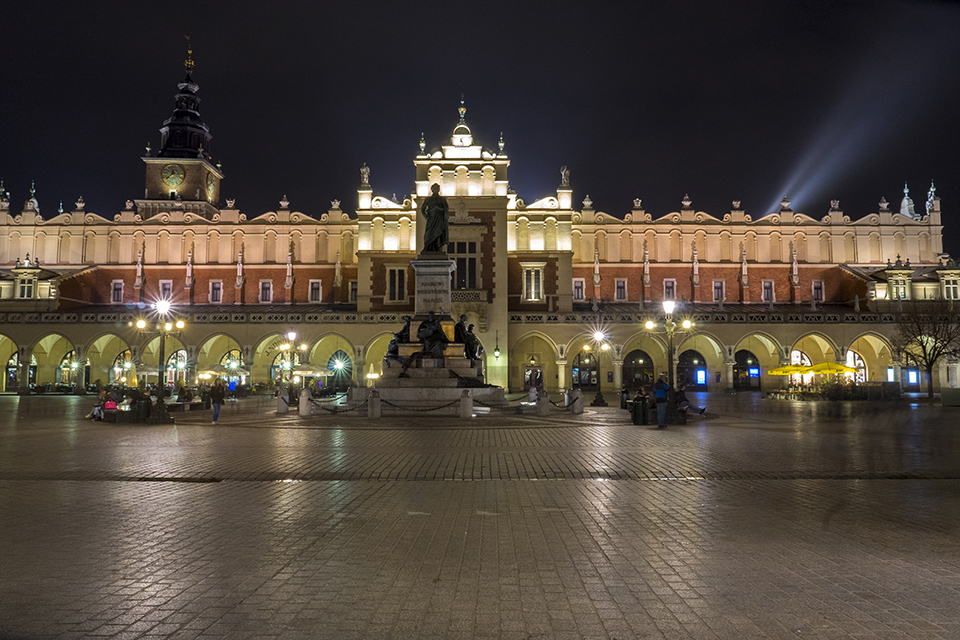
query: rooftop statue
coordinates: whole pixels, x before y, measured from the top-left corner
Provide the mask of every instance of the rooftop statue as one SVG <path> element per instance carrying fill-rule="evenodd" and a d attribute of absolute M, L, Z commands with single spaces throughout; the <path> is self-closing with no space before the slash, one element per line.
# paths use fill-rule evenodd
<path fill-rule="evenodd" d="M 423 252 L 445 252 L 448 241 L 449 217 L 449 207 L 446 198 L 440 195 L 440 185 L 435 183 L 431 186 L 432 195 L 426 198 L 421 207 L 421 212 L 426 221 L 424 234 L 423 247 Z"/>

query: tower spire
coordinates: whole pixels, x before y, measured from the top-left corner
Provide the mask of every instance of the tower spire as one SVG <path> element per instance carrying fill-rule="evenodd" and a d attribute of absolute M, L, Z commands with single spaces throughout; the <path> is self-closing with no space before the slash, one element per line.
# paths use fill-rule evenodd
<path fill-rule="evenodd" d="M 194 62 L 192 58 L 192 44 L 190 41 L 190 35 L 184 35 L 188 43 L 187 46 L 187 57 L 184 62 L 184 65 L 188 75 L 192 72 L 194 66 Z"/>

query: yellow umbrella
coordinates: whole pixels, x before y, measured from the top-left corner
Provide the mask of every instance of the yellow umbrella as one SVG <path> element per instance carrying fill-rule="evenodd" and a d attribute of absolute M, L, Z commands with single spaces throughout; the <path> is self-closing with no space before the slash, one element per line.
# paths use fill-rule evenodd
<path fill-rule="evenodd" d="M 853 373 L 858 371 L 858 369 L 837 363 L 829 362 L 826 362 L 815 365 L 810 368 L 810 372 L 817 374 L 832 374 Z"/>
<path fill-rule="evenodd" d="M 766 371 L 770 375 L 793 375 L 803 373 L 807 373 L 809 368 L 802 365 L 788 365 Z"/>

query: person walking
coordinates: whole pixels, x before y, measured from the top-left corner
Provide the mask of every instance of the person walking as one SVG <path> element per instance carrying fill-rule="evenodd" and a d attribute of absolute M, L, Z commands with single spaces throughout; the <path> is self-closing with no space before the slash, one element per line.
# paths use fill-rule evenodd
<path fill-rule="evenodd" d="M 690 403 L 685 393 L 686 384 L 681 384 L 678 392 L 676 396 L 676 400 L 678 409 L 685 410 L 691 409 L 701 415 L 704 414 L 706 407 L 696 407 Z"/>
<path fill-rule="evenodd" d="M 210 398 L 213 408 L 212 424 L 216 424 L 218 420 L 220 409 L 225 399 L 225 388 L 221 379 L 217 378 L 210 390 Z"/>
<path fill-rule="evenodd" d="M 666 376 L 662 374 L 654 385 L 654 393 L 657 410 L 658 428 L 662 429 L 667 427 L 666 423 L 667 401 L 669 386 L 666 380 Z"/>

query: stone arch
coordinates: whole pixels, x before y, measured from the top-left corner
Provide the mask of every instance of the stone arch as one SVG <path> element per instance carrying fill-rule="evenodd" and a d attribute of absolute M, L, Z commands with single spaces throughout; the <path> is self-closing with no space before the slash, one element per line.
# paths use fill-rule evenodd
<path fill-rule="evenodd" d="M 755 231 L 750 231 L 745 234 L 744 247 L 748 261 L 757 261 L 757 235 Z"/>
<path fill-rule="evenodd" d="M 74 342 L 61 332 L 49 332 L 36 339 L 27 350 L 27 358 L 34 357 L 37 362 L 36 385 L 53 384 L 58 383 L 58 374 L 57 370 L 64 355 L 76 348 Z"/>
<path fill-rule="evenodd" d="M 669 234 L 669 261 L 674 262 L 681 261 L 682 259 L 681 233 L 677 230 L 672 230 Z"/>
<path fill-rule="evenodd" d="M 659 255 L 657 239 L 657 234 L 655 230 L 649 229 L 644 233 L 644 241 L 646 245 L 650 262 L 657 262 L 659 259 Z M 641 260 L 644 256 L 640 256 Z"/>
<path fill-rule="evenodd" d="M 632 233 L 628 230 L 625 229 L 620 232 L 619 237 L 619 257 L 621 262 L 632 262 Z"/>
<path fill-rule="evenodd" d="M 357 361 L 357 350 L 352 342 L 339 332 L 323 334 L 307 351 L 310 363 L 320 367 L 327 367 L 329 360 L 335 353 L 342 351 L 350 358 L 350 384 L 357 385 L 365 385 L 365 379 L 361 381 L 359 376 L 365 376 L 366 363 L 370 361 L 364 350 L 364 364 L 362 368 Z M 343 385 L 348 381 L 338 381 Z"/>
<path fill-rule="evenodd" d="M 18 392 L 19 384 L 20 368 L 18 366 L 11 371 L 7 369 L 7 364 L 14 355 L 19 353 L 19 347 L 14 340 L 4 333 L 0 332 L 0 363 L 3 367 L 2 377 L 0 377 L 0 391 L 9 392 Z"/>
<path fill-rule="evenodd" d="M 888 338 L 876 332 L 868 331 L 860 334 L 850 341 L 848 349 L 857 352 L 863 359 L 866 366 L 866 380 L 876 382 L 886 380 L 885 371 L 894 364 L 894 350 Z"/>
<path fill-rule="evenodd" d="M 698 260 L 700 262 L 709 262 L 710 256 L 709 248 L 707 240 L 707 235 L 705 231 L 701 229 L 696 231 L 694 235 L 694 241 L 696 245 Z"/>
<path fill-rule="evenodd" d="M 469 169 L 465 166 L 458 166 L 455 170 L 455 195 L 466 196 L 464 195 L 469 195 Z"/>
<path fill-rule="evenodd" d="M 495 195 L 495 167 L 487 165 L 481 169 L 482 177 L 482 184 L 481 191 L 482 195 Z"/>
<path fill-rule="evenodd" d="M 575 263 L 582 262 L 582 254 L 581 250 L 582 234 L 578 229 L 571 232 L 571 238 L 573 253 L 572 261 Z"/>
<path fill-rule="evenodd" d="M 825 262 L 829 263 L 833 262 L 832 257 L 832 239 L 829 233 L 823 231 L 819 236 L 820 262 Z"/>
<path fill-rule="evenodd" d="M 171 237 L 169 231 L 163 230 L 157 234 L 157 264 L 166 264 L 170 262 L 170 249 Z"/>
<path fill-rule="evenodd" d="M 728 262 L 733 260 L 733 251 L 732 234 L 728 231 L 725 230 L 720 232 L 720 261 Z"/>
<path fill-rule="evenodd" d="M 264 233 L 263 240 L 263 262 L 271 264 L 276 264 L 278 259 L 278 234 L 272 230 L 268 230 Z"/>
<path fill-rule="evenodd" d="M 86 358 L 89 364 L 91 383 L 99 380 L 104 384 L 115 383 L 115 376 L 111 369 L 115 360 L 120 353 L 131 348 L 131 344 L 126 338 L 115 332 L 105 331 L 88 340 L 84 348 Z M 128 376 L 128 384 L 132 384 L 137 372 L 133 366 Z"/>
<path fill-rule="evenodd" d="M 384 248 L 384 241 L 385 223 L 383 217 L 374 217 L 371 222 L 371 246 L 372 250 L 382 251 Z"/>
<path fill-rule="evenodd" d="M 845 262 L 849 263 L 853 263 L 857 262 L 857 256 L 856 237 L 852 232 L 844 235 L 844 244 Z"/>
<path fill-rule="evenodd" d="M 761 388 L 771 388 L 780 386 L 781 382 L 777 376 L 770 376 L 767 372 L 780 366 L 784 350 L 779 340 L 766 332 L 754 331 L 741 337 L 734 346 L 734 356 L 743 351 L 749 351 L 756 359 L 756 363 L 760 370 L 760 378 L 759 383 Z M 742 374 L 735 364 L 734 371 L 734 379 L 732 383 L 735 388 L 747 387 L 738 384 L 738 374 Z"/>
<path fill-rule="evenodd" d="M 796 350 L 802 351 L 809 356 L 813 365 L 825 362 L 835 362 L 836 356 L 839 352 L 839 348 L 832 338 L 821 332 L 817 331 L 812 331 L 798 336 L 791 346 L 791 351 Z"/>
<path fill-rule="evenodd" d="M 556 251 L 558 248 L 558 226 L 557 219 L 551 216 L 545 219 L 544 224 L 544 248 L 549 251 Z"/>
<path fill-rule="evenodd" d="M 516 225 L 516 249 L 519 251 L 529 251 L 530 245 L 529 219 L 522 216 L 517 218 Z"/>
<path fill-rule="evenodd" d="M 110 264 L 117 264 L 120 262 L 121 238 L 119 231 L 111 231 L 108 236 L 107 262 Z"/>
<path fill-rule="evenodd" d="M 874 263 L 881 262 L 883 260 L 881 244 L 881 235 L 877 232 L 872 232 L 869 236 L 869 261 Z"/>

